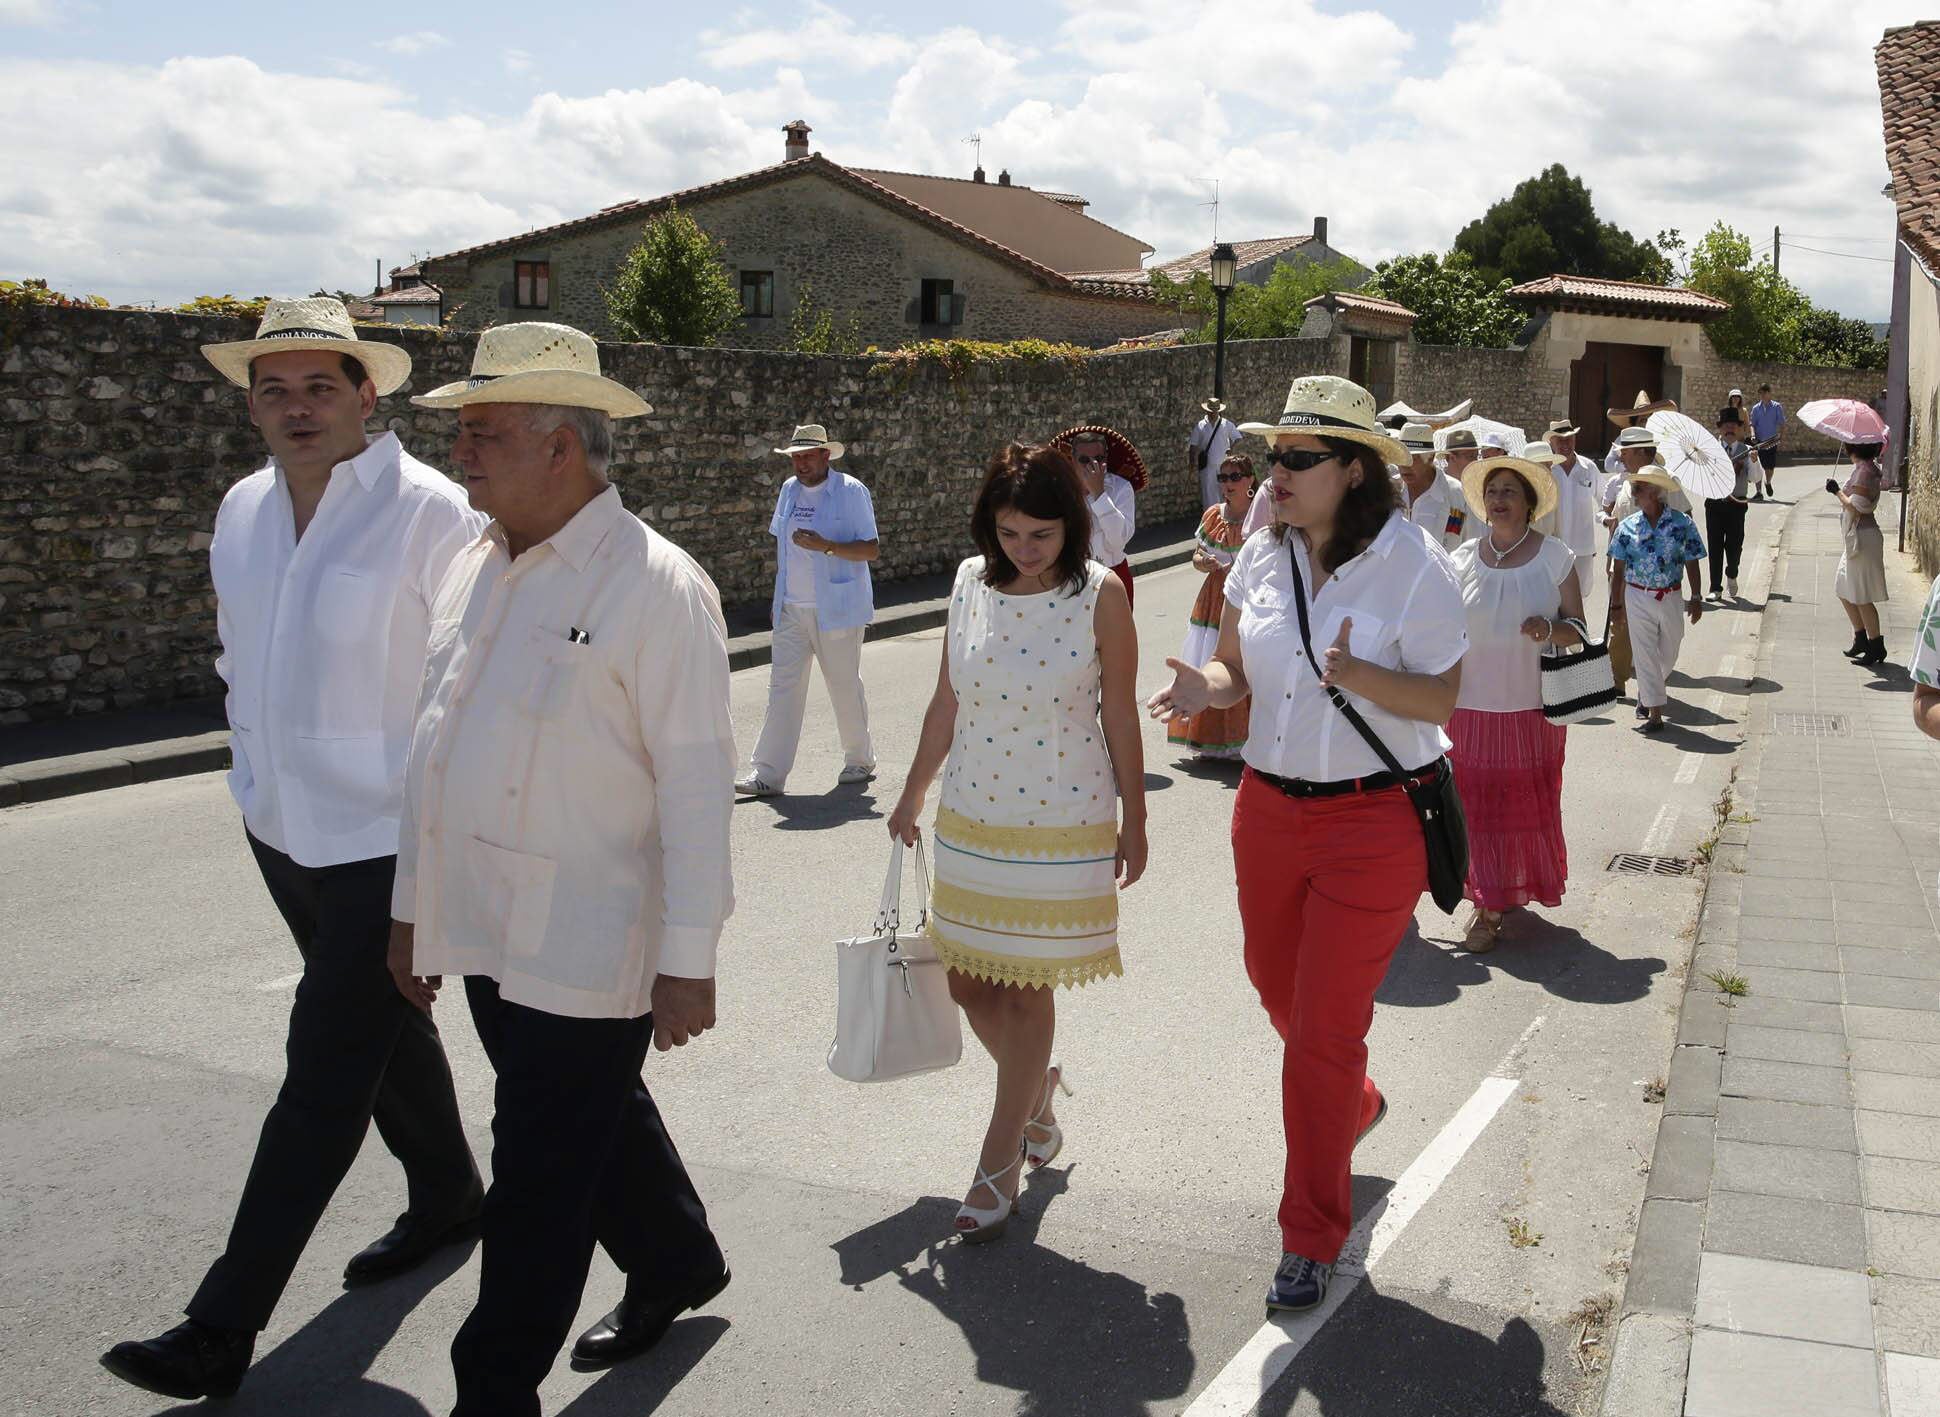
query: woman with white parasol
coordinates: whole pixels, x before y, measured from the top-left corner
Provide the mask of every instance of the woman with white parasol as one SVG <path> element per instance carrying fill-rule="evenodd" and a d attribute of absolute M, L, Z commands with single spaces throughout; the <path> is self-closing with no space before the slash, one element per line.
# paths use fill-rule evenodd
<path fill-rule="evenodd" d="M 1835 592 L 1854 631 L 1854 642 L 1845 655 L 1864 667 L 1882 663 L 1887 659 L 1878 606 L 1888 599 L 1882 534 L 1874 513 L 1884 484 L 1878 461 L 1888 432 L 1882 418 L 1866 404 L 1851 398 L 1808 402 L 1797 410 L 1799 420 L 1815 431 L 1842 441 L 1854 467 L 1843 487 L 1833 478 L 1826 479 L 1825 489 L 1839 500 L 1844 547 L 1835 578 Z"/>

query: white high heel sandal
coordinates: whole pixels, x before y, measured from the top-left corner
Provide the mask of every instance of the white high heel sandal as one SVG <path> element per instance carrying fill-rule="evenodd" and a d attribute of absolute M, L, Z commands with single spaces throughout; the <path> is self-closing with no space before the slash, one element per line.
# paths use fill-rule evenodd
<path fill-rule="evenodd" d="M 1004 1233 L 1014 1208 L 1016 1196 L 1007 1197 L 997 1188 L 996 1181 L 1020 1164 L 1025 1155 L 1021 1147 L 1018 1156 L 996 1173 L 985 1172 L 979 1164 L 973 1191 L 979 1186 L 986 1186 L 998 1200 L 998 1205 L 990 1208 L 973 1207 L 966 1203 L 960 1206 L 955 1223 L 955 1232 L 963 1244 L 981 1244 L 996 1240 Z"/>
<path fill-rule="evenodd" d="M 1065 1079 L 1062 1068 L 1054 1063 L 1047 1070 L 1043 1101 L 1033 1118 L 1025 1124 L 1025 1155 L 1031 1169 L 1035 1170 L 1048 1164 L 1058 1156 L 1063 1146 L 1064 1137 L 1059 1123 L 1041 1121 L 1043 1114 L 1050 1106 L 1056 1092 L 1061 1092 L 1066 1096 L 1075 1095 Z M 1042 1141 L 1031 1140 L 1030 1133 L 1033 1128 L 1048 1134 Z"/>

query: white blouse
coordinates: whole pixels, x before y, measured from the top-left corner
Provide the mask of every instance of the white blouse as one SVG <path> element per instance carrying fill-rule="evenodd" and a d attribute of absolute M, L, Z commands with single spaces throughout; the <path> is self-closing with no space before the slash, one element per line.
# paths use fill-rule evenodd
<path fill-rule="evenodd" d="M 1355 656 L 1388 669 L 1440 675 L 1463 658 L 1468 642 L 1460 585 L 1448 556 L 1431 537 L 1397 510 L 1366 550 L 1346 562 L 1314 594 L 1312 566 L 1302 538 L 1290 529 L 1281 541 L 1268 532 L 1249 538 L 1236 557 L 1224 590 L 1228 602 L 1238 609 L 1242 662 L 1251 688 L 1253 725 L 1243 754 L 1256 770 L 1308 781 L 1335 781 L 1383 772 L 1384 764 L 1329 699 L 1303 649 L 1293 589 L 1296 562 L 1307 594 L 1312 644 L 1321 658 L 1349 619 L 1349 648 Z M 1345 695 L 1405 769 L 1426 766 L 1448 750 L 1449 742 L 1438 725 L 1401 718 L 1350 692 Z"/>
<path fill-rule="evenodd" d="M 1574 572 L 1575 556 L 1564 540 L 1545 536 L 1532 559 L 1519 567 L 1497 567 L 1483 551 L 1483 541 L 1460 546 L 1451 557 L 1461 582 L 1470 648 L 1464 663 L 1457 707 L 1486 712 L 1516 712 L 1541 708 L 1540 663 L 1542 646 L 1521 634 L 1520 625 L 1530 616 L 1556 617 L 1560 608 L 1560 587 Z"/>

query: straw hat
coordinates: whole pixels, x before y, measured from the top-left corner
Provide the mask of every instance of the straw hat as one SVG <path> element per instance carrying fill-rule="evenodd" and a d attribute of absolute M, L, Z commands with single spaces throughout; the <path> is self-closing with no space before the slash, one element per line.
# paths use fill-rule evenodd
<path fill-rule="evenodd" d="M 1646 425 L 1639 424 L 1621 430 L 1614 441 L 1614 446 L 1619 448 L 1636 447 L 1645 447 L 1653 449 L 1657 447 L 1657 434 Z"/>
<path fill-rule="evenodd" d="M 203 345 L 200 350 L 208 361 L 234 385 L 249 388 L 249 362 L 264 355 L 308 349 L 337 351 L 352 356 L 365 368 L 380 396 L 393 392 L 408 379 L 412 365 L 409 353 L 396 345 L 360 341 L 344 304 L 331 296 L 269 301 L 254 339 Z"/>
<path fill-rule="evenodd" d="M 1478 447 L 1476 436 L 1472 428 L 1452 428 L 1443 435 L 1442 452 L 1466 451 L 1476 451 Z"/>
<path fill-rule="evenodd" d="M 1148 479 L 1148 473 L 1141 456 L 1127 437 L 1106 425 L 1083 424 L 1061 431 L 1048 441 L 1069 456 L 1075 443 L 1103 442 L 1107 450 L 1107 471 L 1128 481 L 1135 492 L 1144 492 Z"/>
<path fill-rule="evenodd" d="M 1437 451 L 1434 445 L 1434 429 L 1427 422 L 1411 421 L 1402 425 L 1395 436 L 1412 457 L 1434 457 Z"/>
<path fill-rule="evenodd" d="M 480 403 L 518 403 L 590 408 L 618 418 L 652 413 L 652 407 L 630 389 L 601 375 L 597 345 L 591 337 L 566 325 L 530 321 L 493 327 L 480 334 L 469 379 L 447 384 L 410 400 L 415 405 L 430 408 L 457 408 Z"/>
<path fill-rule="evenodd" d="M 1462 472 L 1461 481 L 1465 499 L 1473 513 L 1486 519 L 1486 509 L 1483 494 L 1487 481 L 1495 470 L 1507 468 L 1521 475 L 1535 495 L 1536 503 L 1528 516 L 1532 524 L 1554 511 L 1559 499 L 1554 477 L 1546 465 L 1530 457 L 1504 455 L 1477 460 Z"/>
<path fill-rule="evenodd" d="M 825 426 L 817 424 L 799 425 L 786 446 L 774 449 L 777 454 L 791 456 L 796 453 L 826 449 L 832 461 L 841 458 L 847 449 L 842 441 L 828 439 Z"/>
<path fill-rule="evenodd" d="M 1637 472 L 1626 472 L 1625 476 L 1631 486 L 1641 483 L 1658 487 L 1668 492 L 1675 492 L 1681 490 L 1680 484 L 1662 465 L 1654 463 Z"/>
<path fill-rule="evenodd" d="M 1247 423 L 1239 425 L 1241 433 L 1256 433 L 1269 438 L 1292 433 L 1349 441 L 1372 449 L 1385 463 L 1401 465 L 1411 461 L 1410 450 L 1380 427 L 1371 393 L 1347 379 L 1329 375 L 1300 376 L 1293 381 L 1282 413 L 1276 423 Z"/>
<path fill-rule="evenodd" d="M 1544 438 L 1562 436 L 1577 436 L 1581 430 L 1566 418 L 1552 421 L 1545 430 Z"/>
<path fill-rule="evenodd" d="M 1519 456 L 1524 460 L 1538 463 L 1552 467 L 1561 462 L 1561 457 L 1552 450 L 1546 442 L 1533 441 L 1525 444 Z"/>
<path fill-rule="evenodd" d="M 1606 409 L 1606 415 L 1612 423 L 1622 426 L 1634 419 L 1639 419 L 1651 413 L 1667 410 L 1676 411 L 1678 405 L 1672 400 L 1667 398 L 1651 400 L 1646 390 L 1639 390 L 1632 407 L 1628 410 L 1618 409 Z"/>
<path fill-rule="evenodd" d="M 1215 397 L 1209 397 L 1199 405 L 1203 411 L 1212 416 L 1217 417 L 1224 413 L 1226 406 L 1222 399 Z"/>

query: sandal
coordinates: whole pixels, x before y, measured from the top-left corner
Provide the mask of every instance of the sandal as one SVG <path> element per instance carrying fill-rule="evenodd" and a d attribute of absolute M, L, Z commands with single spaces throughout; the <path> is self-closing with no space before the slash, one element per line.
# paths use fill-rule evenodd
<path fill-rule="evenodd" d="M 1041 1120 L 1045 1111 L 1049 1109 L 1056 1092 L 1060 1091 L 1067 1096 L 1073 1095 L 1073 1091 L 1065 1081 L 1061 1067 L 1054 1063 L 1047 1069 L 1042 1103 L 1025 1128 L 1025 1156 L 1032 1171 L 1048 1164 L 1060 1154 L 1064 1139 L 1060 1125 L 1056 1121 L 1046 1122 Z M 1043 1140 L 1034 1140 L 1031 1135 L 1032 1128 L 1047 1134 Z"/>
<path fill-rule="evenodd" d="M 1489 913 L 1478 907 L 1468 926 L 1464 937 L 1463 946 L 1466 951 L 1475 954 L 1486 953 L 1495 949 L 1503 918 L 1499 915 L 1491 919 Z"/>
<path fill-rule="evenodd" d="M 1006 1196 L 997 1188 L 996 1181 L 1018 1166 L 1025 1154 L 1020 1146 L 1019 1156 L 995 1173 L 988 1173 L 979 1165 L 973 1191 L 979 1187 L 987 1187 L 998 1200 L 997 1206 L 988 1208 L 974 1207 L 966 1202 L 960 1207 L 955 1220 L 955 1232 L 963 1244 L 980 1244 L 996 1240 L 1005 1232 L 1016 1202 L 1016 1195 Z"/>

